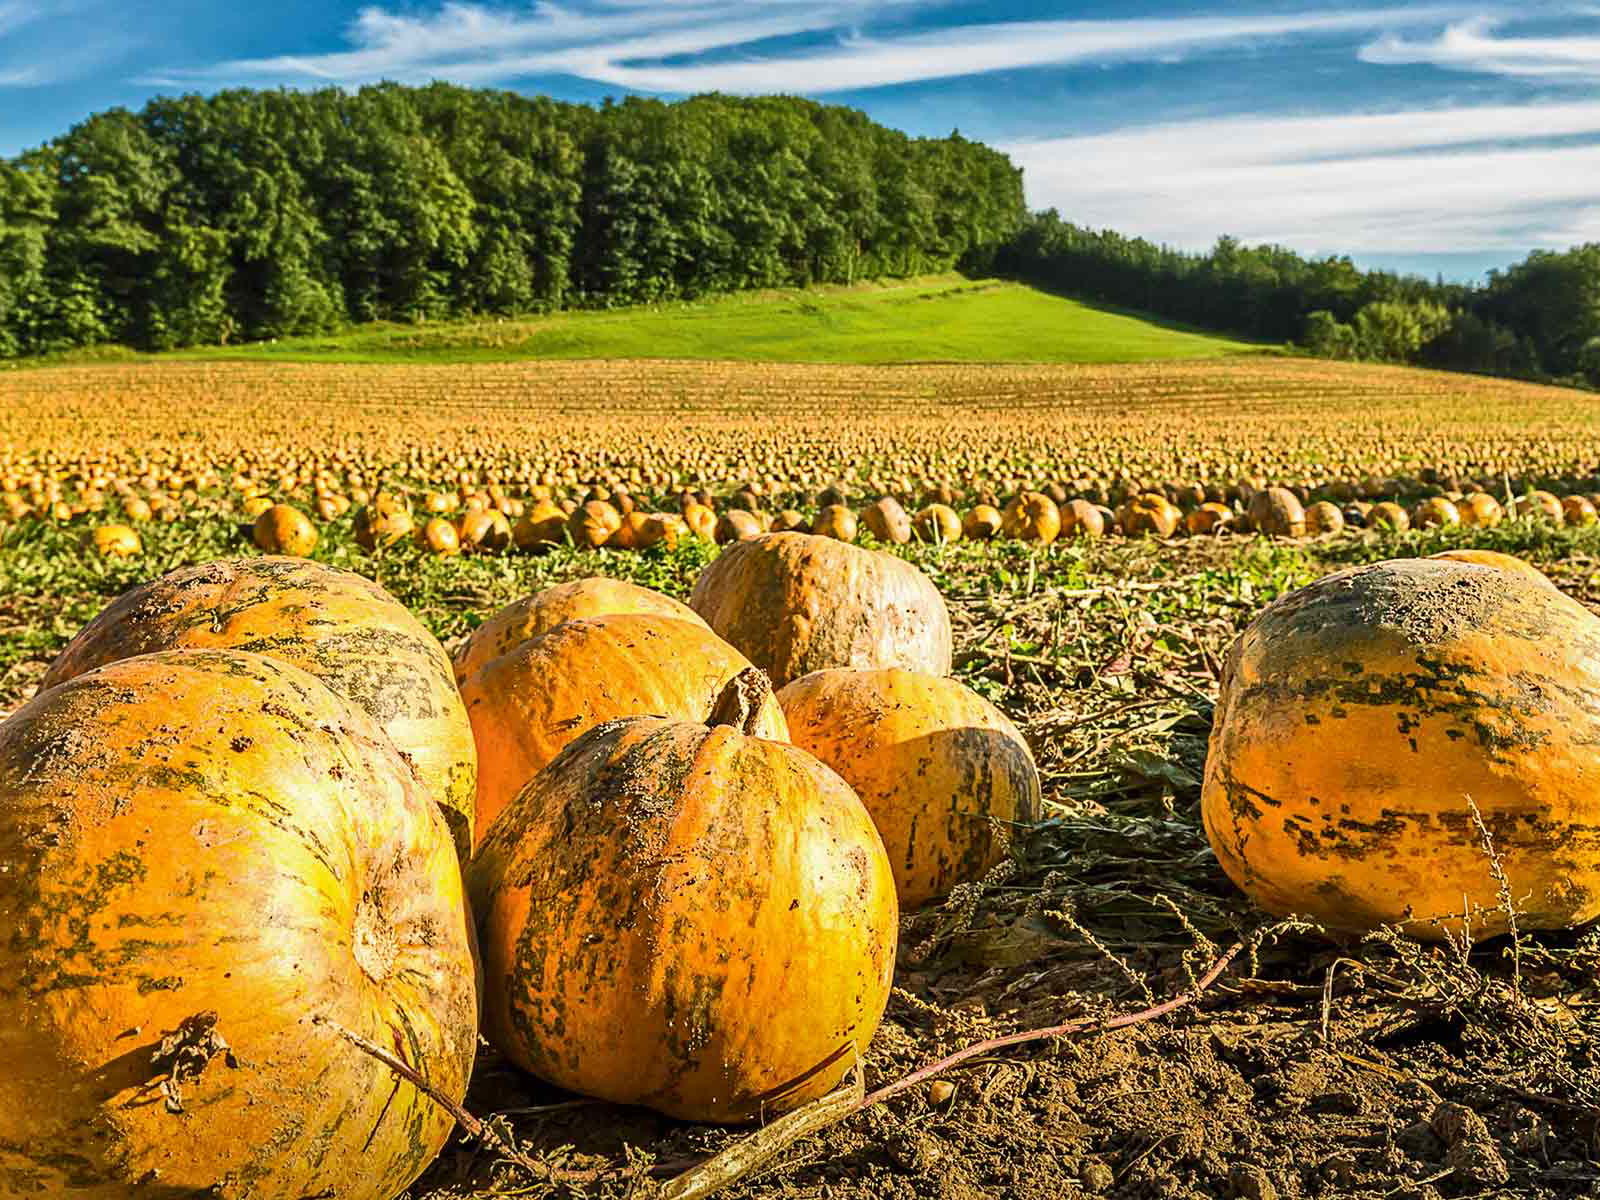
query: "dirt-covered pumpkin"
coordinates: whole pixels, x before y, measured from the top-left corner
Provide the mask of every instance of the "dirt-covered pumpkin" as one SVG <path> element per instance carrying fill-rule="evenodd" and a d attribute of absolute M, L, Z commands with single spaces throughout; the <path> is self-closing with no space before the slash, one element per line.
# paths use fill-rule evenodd
<path fill-rule="evenodd" d="M 951 671 L 952 639 L 948 610 L 934 583 L 913 565 L 894 556 L 815 535 L 779 533 L 732 545 L 702 571 L 689 602 L 714 631 L 769 674 L 778 687 L 811 671 L 834 667 L 867 668 L 897 666 L 943 676 Z"/>
<path fill-rule="evenodd" d="M 564 747 L 591 727 L 606 721 L 647 714 L 691 719 L 709 711 L 723 687 L 751 663 L 697 620 L 634 611 L 566 621 L 487 660 L 462 678 L 461 687 L 478 752 L 477 823 L 480 839 L 495 816 Z M 787 730 L 776 701 L 769 700 L 761 715 L 761 736 L 786 740 Z"/>
<path fill-rule="evenodd" d="M 448 1097 L 463 1098 L 475 1050 L 477 1001 L 471 937 L 456 854 L 443 821 L 383 732 L 360 710 L 299 669 L 256 654 L 195 649 L 121 660 L 43 692 L 0 727 L 0 903 L 8 933 L 0 942 L 0 1195 L 115 1200 L 214 1196 L 225 1200 L 392 1200 L 444 1146 L 453 1124 L 436 1103 L 353 1043 L 345 1030 L 400 1058 Z"/>
<path fill-rule="evenodd" d="M 48 688 L 109 662 L 161 650 L 230 648 L 260 653 L 302 668 L 372 715 L 415 769 L 426 791 L 439 805 L 463 849 L 470 848 L 476 786 L 476 761 L 471 731 L 444 649 L 409 611 L 377 583 L 353 573 L 297 558 L 264 557 L 216 561 L 180 569 L 119 596 L 67 645 L 49 669 L 41 686 Z"/>
<path fill-rule="evenodd" d="M 705 722 L 642 717 L 601 724 L 567 748 L 495 821 L 468 874 L 484 959 L 486 1035 L 513 1063 L 564 1088 L 693 1120 L 741 1123 L 769 1118 L 831 1091 L 873 1038 L 892 984 L 898 910 L 888 858 L 864 806 L 840 777 L 800 749 L 761 737 L 752 714 L 769 701 L 759 671 L 742 676 Z"/>
<path fill-rule="evenodd" d="M 791 682 L 778 694 L 793 744 L 813 754 L 851 784 L 871 814 L 888 851 L 902 908 L 910 908 L 947 893 L 957 884 L 979 878 L 1007 853 L 1013 830 L 1038 819 L 1040 783 L 1031 752 L 1014 726 L 998 709 L 955 679 L 896 669 L 864 670 L 822 670 Z"/>
<path fill-rule="evenodd" d="M 1329 576 L 1269 606 L 1236 642 L 1227 660 L 1206 769 L 1203 805 L 1207 833 L 1225 871 L 1269 912 L 1305 914 L 1334 929 L 1358 931 L 1393 923 L 1422 938 L 1437 939 L 1469 918 L 1472 937 L 1490 936 L 1507 929 L 1494 862 L 1502 867 L 1523 929 L 1562 928 L 1600 918 L 1600 789 L 1595 788 L 1595 743 L 1600 740 L 1600 622 L 1578 603 L 1522 572 L 1449 558 L 1382 562 Z M 1480 817 L 1496 857 L 1486 852 Z"/>
<path fill-rule="evenodd" d="M 673 617 L 709 629 L 698 613 L 680 601 L 639 585 L 604 577 L 591 577 L 548 588 L 500 609 L 480 625 L 454 652 L 454 669 L 458 683 L 477 672 L 483 665 L 567 621 L 627 613 Z"/>
<path fill-rule="evenodd" d="M 1441 552 L 1431 556 L 1436 559 L 1472 563 L 1518 573 L 1536 582 L 1551 588 L 1556 587 L 1547 576 L 1533 564 L 1512 555 L 1485 549 L 1462 547 Z"/>

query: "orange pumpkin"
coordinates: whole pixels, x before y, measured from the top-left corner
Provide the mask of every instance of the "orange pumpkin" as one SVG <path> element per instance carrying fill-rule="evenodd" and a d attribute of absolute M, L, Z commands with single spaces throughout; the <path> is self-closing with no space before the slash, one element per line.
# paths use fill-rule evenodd
<path fill-rule="evenodd" d="M 1269 912 L 1304 914 L 1333 929 L 1360 931 L 1391 923 L 1427 940 L 1469 927 L 1473 938 L 1505 932 L 1508 922 L 1472 807 L 1481 814 L 1525 929 L 1563 928 L 1600 918 L 1600 798 L 1594 786 L 1594 745 L 1600 735 L 1600 622 L 1582 606 L 1524 572 L 1451 559 L 1388 561 L 1334 574 L 1271 605 L 1245 630 L 1228 657 L 1206 769 L 1202 811 L 1213 848 L 1226 872 Z"/>
<path fill-rule="evenodd" d="M 952 507 L 940 503 L 935 503 L 927 506 L 918 513 L 914 522 L 914 533 L 919 541 L 935 544 L 946 544 L 960 540 L 963 532 L 962 520 Z"/>
<path fill-rule="evenodd" d="M 1006 855 L 1012 828 L 1038 820 L 1041 785 L 1030 750 L 1012 723 L 994 706 L 956 680 L 897 669 L 818 671 L 790 683 L 777 694 L 794 744 L 817 757 L 849 782 L 866 806 L 888 851 L 901 907 L 912 908 L 949 892 L 955 885 L 977 879 Z"/>
<path fill-rule="evenodd" d="M 714 539 L 719 545 L 741 540 L 745 540 L 759 536 L 766 531 L 764 521 L 757 515 L 747 510 L 730 509 L 721 516 L 714 530 Z"/>
<path fill-rule="evenodd" d="M 469 507 L 461 518 L 457 530 L 461 549 L 469 551 L 498 552 L 508 548 L 512 540 L 512 530 L 507 517 L 497 509 L 482 507 Z"/>
<path fill-rule="evenodd" d="M 136 531 L 127 525 L 113 524 L 96 527 L 91 536 L 91 544 L 97 554 L 107 558 L 122 558 L 139 556 L 143 551 L 142 543 Z"/>
<path fill-rule="evenodd" d="M 709 711 L 725 684 L 751 663 L 699 622 L 637 611 L 566 621 L 482 664 L 460 684 L 478 753 L 477 822 L 480 838 L 503 807 L 570 742 L 595 725 L 620 718 L 652 714 L 688 719 Z M 762 714 L 761 735 L 787 741 L 787 730 L 775 701 Z"/>
<path fill-rule="evenodd" d="M 458 648 L 454 655 L 454 673 L 458 684 L 479 671 L 485 664 L 567 621 L 617 614 L 652 614 L 684 620 L 709 631 L 709 627 L 693 609 L 675 599 L 639 585 L 603 577 L 592 577 L 555 586 L 506 606 L 484 621 Z"/>
<path fill-rule="evenodd" d="M 1217 502 L 1206 502 L 1188 514 L 1185 520 L 1185 527 L 1190 534 L 1200 536 L 1218 534 L 1232 527 L 1235 522 L 1235 516 L 1232 510 L 1225 505 Z"/>
<path fill-rule="evenodd" d="M 985 504 L 978 504 L 971 509 L 963 520 L 962 533 L 967 540 L 980 541 L 990 540 L 1000 535 L 1004 526 L 1004 515 L 995 507 Z"/>
<path fill-rule="evenodd" d="M 1457 506 L 1462 525 L 1478 528 L 1491 528 L 1500 524 L 1504 517 L 1504 509 L 1494 497 L 1484 492 L 1476 492 L 1466 495 Z"/>
<path fill-rule="evenodd" d="M 1054 501 L 1042 493 L 1025 491 L 1017 495 L 1007 506 L 1002 515 L 1002 532 L 1006 538 L 1049 544 L 1059 536 L 1062 526 L 1060 511 Z"/>
<path fill-rule="evenodd" d="M 359 545 L 370 551 L 393 544 L 415 533 L 415 525 L 408 511 L 401 509 L 371 507 L 362 509 L 355 519 L 355 536 Z"/>
<path fill-rule="evenodd" d="M 867 506 L 861 514 L 861 521 L 876 540 L 888 544 L 905 544 L 911 540 L 912 533 L 911 520 L 902 505 L 895 498 L 885 496 Z"/>
<path fill-rule="evenodd" d="M 867 812 L 844 780 L 801 750 L 760 736 L 755 713 L 771 700 L 763 678 L 752 670 L 733 683 L 707 723 L 646 716 L 592 728 L 545 769 L 495 822 L 468 875 L 484 953 L 486 1035 L 510 1060 L 543 1079 L 575 1091 L 696 1121 L 747 1122 L 775 1116 L 831 1091 L 871 1040 L 892 987 L 898 912 L 889 862 Z"/>
<path fill-rule="evenodd" d="M 63 649 L 40 685 L 47 689 L 109 662 L 162 650 L 227 648 L 257 652 L 300 667 L 370 714 L 414 767 L 427 793 L 438 803 L 463 850 L 470 848 L 476 772 L 471 730 L 443 648 L 409 611 L 379 585 L 355 574 L 305 560 L 265 557 L 219 561 L 183 568 L 119 596 Z"/>
<path fill-rule="evenodd" d="M 420 541 L 432 553 L 442 556 L 458 555 L 460 551 L 460 540 L 455 525 L 445 518 L 436 516 L 429 519 L 419 534 Z"/>
<path fill-rule="evenodd" d="M 1101 537 L 1106 531 L 1104 520 L 1099 510 L 1085 499 L 1075 498 L 1060 506 L 1061 537 Z"/>
<path fill-rule="evenodd" d="M 1314 536 L 1331 535 L 1341 533 L 1345 526 L 1343 513 L 1337 505 L 1329 501 L 1319 501 L 1306 508 L 1305 513 L 1306 528 L 1308 533 Z"/>
<path fill-rule="evenodd" d="M 575 546 L 581 549 L 593 549 L 604 545 L 621 525 L 622 516 L 609 502 L 602 500 L 590 500 L 575 509 L 568 519 L 568 531 Z"/>
<path fill-rule="evenodd" d="M 1384 501 L 1375 505 L 1367 515 L 1366 527 L 1374 529 L 1384 529 L 1396 532 L 1405 532 L 1411 528 L 1410 516 L 1403 507 L 1393 501 Z"/>
<path fill-rule="evenodd" d="M 540 499 L 525 511 L 513 528 L 513 541 L 519 549 L 530 550 L 540 546 L 559 544 L 566 540 L 566 529 L 567 515 L 561 508 L 548 499 Z"/>
<path fill-rule="evenodd" d="M 714 631 L 769 674 L 778 687 L 813 670 L 844 666 L 869 667 L 900 666 L 939 675 L 950 674 L 952 654 L 951 627 L 945 603 L 928 577 L 910 563 L 889 554 L 814 535 L 779 532 L 732 545 L 701 572 L 689 602 Z"/>
<path fill-rule="evenodd" d="M 856 515 L 848 506 L 841 504 L 829 504 L 820 509 L 811 527 L 811 532 L 816 535 L 829 537 L 844 542 L 854 542 L 857 536 L 859 523 Z"/>
<path fill-rule="evenodd" d="M 445 1144 L 454 1124 L 438 1105 L 344 1037 L 343 1029 L 393 1052 L 453 1100 L 464 1096 L 476 1046 L 477 986 L 460 871 L 447 828 L 388 739 L 368 716 L 295 667 L 247 652 L 194 650 L 127 658 L 43 692 L 0 727 L 0 904 L 9 928 L 0 956 L 0 1194 L 110 1199 L 192 1196 L 387 1200 L 408 1186 Z"/>
<path fill-rule="evenodd" d="M 304 513 L 290 505 L 276 504 L 265 508 L 256 519 L 252 531 L 253 540 L 257 547 L 267 554 L 306 557 L 312 553 L 318 541 L 317 529 Z"/>
<path fill-rule="evenodd" d="M 1181 511 L 1163 496 L 1156 493 L 1144 493 L 1131 500 L 1122 508 L 1119 519 L 1124 533 L 1130 536 L 1153 536 L 1159 538 L 1169 538 L 1175 533 L 1182 519 Z"/>
<path fill-rule="evenodd" d="M 1461 523 L 1460 515 L 1454 504 L 1444 497 L 1433 497 L 1418 503 L 1412 515 L 1411 523 L 1414 528 L 1420 529 L 1455 526 Z"/>
<path fill-rule="evenodd" d="M 1256 532 L 1274 537 L 1298 538 L 1306 535 L 1306 515 L 1299 498 L 1285 487 L 1273 487 L 1252 493 L 1248 509 L 1251 526 Z"/>

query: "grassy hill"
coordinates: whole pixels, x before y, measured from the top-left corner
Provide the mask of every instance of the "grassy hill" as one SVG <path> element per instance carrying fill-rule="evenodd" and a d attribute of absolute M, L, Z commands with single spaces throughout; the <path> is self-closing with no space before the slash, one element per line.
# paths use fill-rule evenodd
<path fill-rule="evenodd" d="M 1094 307 L 1018 284 L 940 276 L 882 284 L 739 294 L 701 302 L 535 317 L 417 325 L 375 324 L 332 336 L 287 339 L 268 344 L 186 351 L 164 357 L 236 360 L 369 362 L 424 362 L 644 358 L 880 364 L 907 362 L 967 362 L 1108 363 L 1220 357 L 1269 349 L 1127 313 Z"/>

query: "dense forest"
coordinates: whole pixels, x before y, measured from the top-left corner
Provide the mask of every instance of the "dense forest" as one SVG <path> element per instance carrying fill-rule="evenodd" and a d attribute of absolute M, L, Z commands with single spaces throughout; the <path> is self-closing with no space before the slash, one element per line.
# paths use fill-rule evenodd
<path fill-rule="evenodd" d="M 789 97 L 742 99 L 711 95 L 673 103 L 635 98 L 596 107 L 442 84 L 413 88 L 387 84 L 355 91 L 237 91 L 154 100 L 138 113 L 113 109 L 0 166 L 0 356 L 14 357 L 109 343 L 159 349 L 323 332 L 356 322 L 619 306 L 763 287 L 834 283 L 962 268 L 998 272 L 1056 291 L 1335 357 L 1407 362 L 1600 386 L 1600 245 L 1535 254 L 1477 287 L 1359 269 L 1347 257 L 1308 258 L 1278 246 L 1247 247 L 1227 237 L 1203 255 L 1069 223 L 1053 211 L 1027 216 L 1020 172 L 1001 153 L 958 136 L 921 140 L 876 124 L 857 111 Z"/>
<path fill-rule="evenodd" d="M 1020 172 L 1001 154 L 964 138 L 916 139 L 875 124 L 858 111 L 791 98 L 701 97 L 676 103 L 637 99 L 597 107 L 439 84 L 309 92 L 240 90 L 151 101 L 140 113 L 118 109 L 94 116 L 49 144 L 0 163 L 0 355 L 15 356 L 114 342 L 155 349 L 312 333 L 370 319 L 424 320 L 464 314 L 523 313 L 573 306 L 615 306 L 737 290 L 948 271 L 1006 240 L 1025 220 Z"/>
<path fill-rule="evenodd" d="M 1410 363 L 1600 387 L 1600 243 L 1560 253 L 1539 251 L 1476 287 L 1358 268 L 1346 257 L 1307 258 L 1279 246 L 1247 247 L 1225 237 L 1207 254 L 1185 253 L 1141 239 L 1075 226 L 1051 211 L 1033 217 L 1016 237 L 999 250 L 992 263 L 1001 273 L 1078 297 L 1140 310 L 1197 326 L 1269 341 L 1295 343 L 1312 353 L 1328 357 Z"/>

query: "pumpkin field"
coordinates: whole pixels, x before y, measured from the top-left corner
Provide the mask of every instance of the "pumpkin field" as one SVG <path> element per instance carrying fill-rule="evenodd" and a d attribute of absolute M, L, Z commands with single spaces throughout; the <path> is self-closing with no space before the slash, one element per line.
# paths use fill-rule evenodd
<path fill-rule="evenodd" d="M 41 366 L 0 375 L 0 901 L 14 932 L 0 947 L 0 1195 L 485 1200 L 492 1197 L 1395 1198 L 1600 1196 L 1600 409 L 1582 392 L 1471 376 L 1255 354 L 1142 364 L 873 366 L 636 360 L 382 364 L 154 360 Z"/>

